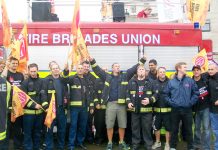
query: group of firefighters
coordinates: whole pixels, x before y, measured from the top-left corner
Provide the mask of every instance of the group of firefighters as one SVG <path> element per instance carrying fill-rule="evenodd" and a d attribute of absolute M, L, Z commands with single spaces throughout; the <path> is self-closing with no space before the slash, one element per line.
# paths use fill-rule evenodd
<path fill-rule="evenodd" d="M 43 142 L 46 150 L 53 150 L 55 146 L 58 150 L 62 150 L 66 149 L 73 150 L 77 147 L 84 150 L 88 148 L 84 144 L 85 137 L 90 142 L 100 144 L 105 140 L 107 135 L 108 143 L 106 149 L 113 150 L 113 143 L 114 127 L 117 126 L 119 135 L 119 149 L 124 150 L 132 149 L 137 150 L 143 141 L 144 148 L 148 150 L 161 148 L 160 132 L 161 128 L 165 127 L 165 150 L 174 150 L 177 148 L 178 134 L 181 126 L 184 139 L 187 143 L 187 150 L 201 149 L 208 150 L 213 149 L 218 150 L 218 69 L 216 64 L 210 64 L 206 73 L 202 73 L 201 67 L 197 65 L 192 67 L 193 77 L 191 78 L 186 75 L 187 65 L 185 62 L 180 62 L 175 65 L 176 73 L 169 79 L 166 75 L 166 67 L 161 67 L 157 68 L 157 61 L 153 59 L 149 61 L 149 71 L 143 66 L 146 61 L 146 55 L 138 63 L 125 72 L 121 72 L 119 63 L 112 64 L 112 70 L 110 74 L 106 68 L 100 68 L 92 57 L 76 66 L 76 74 L 69 77 L 69 70 L 67 64 L 62 72 L 57 62 L 53 61 L 49 63 L 50 75 L 43 79 L 38 76 L 38 65 L 34 63 L 28 65 L 28 78 L 16 70 L 20 61 L 13 57 L 10 58 L 9 63 L 5 66 L 5 61 L 0 61 L 0 70 L 1 74 L 0 81 L 0 150 L 9 150 L 9 135 L 13 133 L 13 148 L 16 150 L 39 150 Z M 17 86 L 35 101 L 28 101 L 24 109 L 24 115 L 17 118 L 13 124 L 10 120 L 10 114 L 13 92 L 13 85 Z M 45 115 L 49 106 L 53 94 L 55 95 L 56 109 L 56 117 L 52 123 L 50 128 L 45 128 L 44 123 Z M 54 143 L 53 136 L 54 125 L 57 127 L 57 143 Z M 70 114 L 70 120 L 69 133 L 67 130 L 67 113 Z M 123 141 L 130 134 L 131 147 Z M 93 123 L 97 132 L 93 135 Z M 64 144 L 66 136 L 68 139 L 68 145 Z M 90 66 L 97 77 L 90 72 Z M 210 135 L 212 129 L 215 139 Z M 155 140 L 153 140 L 152 130 L 155 134 Z M 194 121 L 194 137 L 193 134 L 193 119 Z M 210 148 L 212 144 L 214 148 Z"/>

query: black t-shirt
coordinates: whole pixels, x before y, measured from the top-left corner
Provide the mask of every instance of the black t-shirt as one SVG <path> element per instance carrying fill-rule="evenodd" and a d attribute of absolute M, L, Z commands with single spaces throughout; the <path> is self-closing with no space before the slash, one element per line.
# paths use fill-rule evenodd
<path fill-rule="evenodd" d="M 137 94 L 139 98 L 143 96 L 144 92 L 144 88 L 145 80 L 138 80 L 138 93 Z M 142 99 L 143 99 L 143 98 L 142 97 Z"/>
<path fill-rule="evenodd" d="M 117 101 L 118 99 L 118 91 L 119 93 L 118 89 L 119 85 L 118 87 L 119 83 L 119 76 L 112 76 L 112 79 L 110 85 L 111 83 L 111 86 L 109 96 L 109 100 L 107 101 Z"/>
<path fill-rule="evenodd" d="M 56 78 L 58 79 L 54 79 L 54 83 L 56 87 L 58 90 L 56 90 L 56 94 L 57 102 L 58 105 L 63 105 L 63 95 L 64 87 L 62 83 L 61 82 L 60 78 Z"/>
<path fill-rule="evenodd" d="M 23 82 L 24 78 L 23 74 L 19 72 L 13 73 L 9 71 L 8 72 L 7 76 L 7 80 L 11 85 L 15 85 L 19 87 L 20 87 L 22 82 Z"/>

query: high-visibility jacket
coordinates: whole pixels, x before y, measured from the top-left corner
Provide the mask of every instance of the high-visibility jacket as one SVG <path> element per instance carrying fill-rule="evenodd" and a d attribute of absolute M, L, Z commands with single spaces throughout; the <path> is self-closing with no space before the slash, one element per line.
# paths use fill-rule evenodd
<path fill-rule="evenodd" d="M 99 104 L 101 107 L 100 109 L 106 109 L 106 105 L 104 103 L 103 105 L 102 94 L 104 87 L 104 83 L 99 77 L 97 80 L 96 78 L 94 89 L 95 92 L 94 97 L 94 104 L 95 106 Z"/>
<path fill-rule="evenodd" d="M 40 114 L 44 111 L 42 109 L 38 110 L 35 109 L 36 103 L 42 105 L 44 101 L 43 102 L 42 97 L 41 92 L 42 94 L 43 79 L 39 78 L 40 77 L 34 78 L 29 77 L 29 78 L 23 81 L 21 85 L 21 89 L 28 95 L 30 96 L 32 100 L 29 100 L 26 105 L 24 109 L 24 114 Z M 45 107 L 44 108 L 45 110 Z"/>
<path fill-rule="evenodd" d="M 126 73 L 122 72 L 120 72 L 118 82 L 119 80 L 118 89 L 118 96 L 117 103 L 120 104 L 125 104 L 126 102 L 126 93 L 128 82 L 134 75 L 136 73 L 137 69 L 137 67 L 141 64 L 143 64 L 147 61 L 142 58 L 143 59 L 140 59 L 139 63 L 138 63 L 129 69 L 128 69 Z M 93 61 L 91 61 L 91 65 L 93 70 L 97 76 L 99 76 L 104 83 L 105 85 L 102 93 L 102 97 L 103 103 L 107 104 L 105 103 L 108 101 L 109 97 L 109 96 L 111 85 L 110 86 L 113 77 L 112 77 L 113 75 L 108 73 L 103 70 L 97 65 L 95 60 L 93 58 Z"/>
<path fill-rule="evenodd" d="M 129 81 L 127 93 L 127 104 L 132 103 L 133 103 L 134 107 L 135 108 L 130 111 L 137 113 L 149 113 L 153 112 L 153 110 L 152 106 L 156 101 L 157 96 L 158 92 L 158 91 L 153 84 L 153 82 L 149 79 L 148 78 L 143 80 L 142 79 L 143 85 L 139 85 L 139 80 L 135 77 Z M 150 104 L 146 105 L 141 104 L 141 103 L 144 98 L 148 98 L 149 99 L 149 103 Z M 141 86 L 143 87 L 140 92 L 141 92 L 141 96 L 139 93 L 139 86 Z"/>
<path fill-rule="evenodd" d="M 7 116 L 8 104 L 10 97 L 11 87 L 10 83 L 9 83 L 4 79 L 1 77 L 0 78 L 0 141 L 4 140 L 6 137 L 7 120 Z"/>

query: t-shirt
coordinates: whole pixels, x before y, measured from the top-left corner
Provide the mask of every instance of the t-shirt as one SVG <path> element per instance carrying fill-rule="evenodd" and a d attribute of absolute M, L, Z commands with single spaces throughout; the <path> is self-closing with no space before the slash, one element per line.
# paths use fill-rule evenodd
<path fill-rule="evenodd" d="M 138 80 L 138 96 L 141 97 L 143 96 L 144 92 L 144 82 L 146 81 L 142 80 Z"/>
<path fill-rule="evenodd" d="M 19 72 L 13 73 L 9 71 L 8 72 L 7 76 L 7 80 L 11 85 L 15 85 L 19 87 L 20 87 L 22 82 L 23 82 L 24 78 L 23 74 Z"/>

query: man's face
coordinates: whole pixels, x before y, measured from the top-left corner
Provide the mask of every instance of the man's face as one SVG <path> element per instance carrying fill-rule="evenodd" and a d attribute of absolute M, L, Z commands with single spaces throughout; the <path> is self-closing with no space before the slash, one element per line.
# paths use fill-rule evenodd
<path fill-rule="evenodd" d="M 146 75 L 146 71 L 144 67 L 143 66 L 139 66 L 141 67 L 138 67 L 137 72 L 137 76 L 141 78 L 145 77 Z"/>
<path fill-rule="evenodd" d="M 113 64 L 112 68 L 112 72 L 115 73 L 119 73 L 120 71 L 120 65 L 115 63 L 116 64 Z"/>
<path fill-rule="evenodd" d="M 83 65 L 84 73 L 87 74 L 90 70 L 90 65 L 85 63 Z"/>
<path fill-rule="evenodd" d="M 59 64 L 53 64 L 51 67 L 51 74 L 56 76 L 59 75 L 60 75 L 60 69 L 58 65 Z"/>
<path fill-rule="evenodd" d="M 77 74 L 79 75 L 83 75 L 84 74 L 84 70 L 83 65 L 78 65 L 76 69 Z"/>
<path fill-rule="evenodd" d="M 12 60 L 10 63 L 9 68 L 12 70 L 17 70 L 19 64 L 17 60 Z"/>
<path fill-rule="evenodd" d="M 3 72 L 4 68 L 5 68 L 5 64 L 3 63 L 1 64 L 0 65 L 0 73 Z"/>
<path fill-rule="evenodd" d="M 182 65 L 178 68 L 178 72 L 179 72 L 184 75 L 186 74 L 187 69 L 187 65 Z"/>
<path fill-rule="evenodd" d="M 194 68 L 193 73 L 194 77 L 199 77 L 201 74 L 201 70 L 197 68 Z"/>
<path fill-rule="evenodd" d="M 152 72 L 156 70 L 157 67 L 158 66 L 153 63 L 149 63 L 149 70 Z"/>
<path fill-rule="evenodd" d="M 166 77 L 166 70 L 163 68 L 159 68 L 158 73 L 158 77 L 161 79 L 165 79 Z"/>
<path fill-rule="evenodd" d="M 37 67 L 33 67 L 29 68 L 29 74 L 31 77 L 32 78 L 37 78 L 38 71 Z"/>
<path fill-rule="evenodd" d="M 217 68 L 215 64 L 212 64 L 208 66 L 208 72 L 210 76 L 212 76 L 216 74 L 218 70 L 217 69 Z"/>

